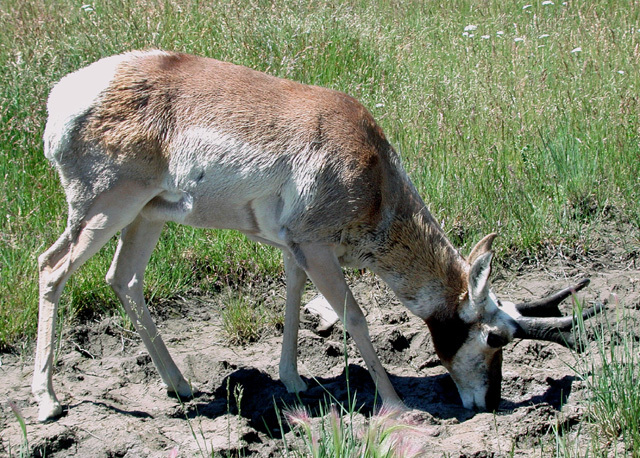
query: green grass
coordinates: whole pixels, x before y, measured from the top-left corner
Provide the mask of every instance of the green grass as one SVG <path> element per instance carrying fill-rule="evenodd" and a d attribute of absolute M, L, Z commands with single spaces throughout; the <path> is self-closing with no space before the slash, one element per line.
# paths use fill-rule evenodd
<path fill-rule="evenodd" d="M 20 427 L 22 435 L 22 442 L 19 449 L 16 456 L 23 457 L 29 456 L 29 444 L 28 439 L 27 428 L 25 420 L 23 415 L 21 411 L 14 401 L 8 400 L 9 407 L 12 411 L 14 416 Z M 8 445 L 8 452 L 10 457 L 14 456 L 12 450 L 10 442 Z"/>
<path fill-rule="evenodd" d="M 409 172 L 432 211 L 458 246 L 467 249 L 484 234 L 498 230 L 502 254 L 531 255 L 547 244 L 589 248 L 591 230 L 606 219 L 631 225 L 636 241 L 640 221 L 639 72 L 640 10 L 635 2 L 604 0 L 548 4 L 493 0 L 444 2 L 418 1 L 216 1 L 122 0 L 99 2 L 0 0 L 0 209 L 0 349 L 16 345 L 34 335 L 37 310 L 36 257 L 62 233 L 66 216 L 64 197 L 56 175 L 43 157 L 41 144 L 47 93 L 58 78 L 99 58 L 127 50 L 154 47 L 191 52 L 243 64 L 284 77 L 343 90 L 359 98 L 371 110 L 403 157 Z M 281 274 L 279 254 L 273 249 L 249 243 L 237 233 L 198 230 L 171 225 L 165 232 L 147 272 L 147 295 L 164 297 L 197 286 L 205 291 Z M 72 278 L 63 296 L 65 316 L 111 309 L 116 301 L 103 280 L 114 248 L 112 243 Z"/>
<path fill-rule="evenodd" d="M 282 310 L 275 311 L 268 308 L 259 301 L 251 301 L 246 298 L 244 294 L 234 295 L 229 292 L 226 296 L 223 307 L 221 311 L 222 328 L 228 339 L 231 344 L 238 344 L 242 345 L 257 341 L 265 332 L 274 331 L 278 328 L 282 328 L 284 324 L 284 315 Z"/>
<path fill-rule="evenodd" d="M 615 308 L 615 320 L 601 319 L 593 329 L 594 334 L 590 339 L 581 320 L 577 331 L 582 341 L 593 341 L 586 357 L 577 357 L 572 366 L 577 375 L 585 384 L 589 394 L 584 404 L 586 412 L 585 419 L 577 432 L 578 440 L 561 426 L 555 426 L 556 456 L 570 457 L 612 456 L 640 458 L 640 391 L 637 384 L 640 379 L 638 325 L 614 295 L 612 303 L 608 306 Z"/>
<path fill-rule="evenodd" d="M 285 443 L 284 457 L 337 458 L 363 457 L 372 458 L 407 458 L 421 456 L 425 448 L 423 442 L 427 436 L 421 429 L 398 420 L 399 412 L 383 408 L 379 413 L 372 415 L 365 421 L 363 415 L 359 415 L 354 403 L 350 406 L 319 404 L 319 418 L 315 419 L 303 408 L 296 408 L 284 412 L 285 420 L 294 432 L 292 443 Z"/>
<path fill-rule="evenodd" d="M 591 421 L 600 429 L 598 436 L 612 442 L 619 440 L 625 445 L 625 453 L 635 458 L 640 457 L 640 393 L 637 385 L 640 378 L 640 370 L 638 366 L 638 344 L 634 341 L 634 337 L 626 328 L 622 322 L 601 330 L 601 332 L 615 329 L 622 337 L 616 345 L 604 345 L 600 339 L 598 349 L 602 362 L 601 367 L 591 368 L 594 374 L 590 382 L 590 386 L 593 391 L 593 400 L 590 412 Z"/>

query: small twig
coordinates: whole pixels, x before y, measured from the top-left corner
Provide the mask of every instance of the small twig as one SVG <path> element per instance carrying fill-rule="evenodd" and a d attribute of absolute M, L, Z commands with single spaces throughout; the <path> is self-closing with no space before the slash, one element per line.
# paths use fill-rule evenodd
<path fill-rule="evenodd" d="M 85 376 L 89 376 L 94 377 L 104 378 L 104 375 L 96 372 L 83 371 L 83 375 Z"/>
<path fill-rule="evenodd" d="M 105 442 L 105 439 L 98 436 L 94 434 L 90 431 L 77 425 L 73 427 L 76 428 L 84 432 L 97 439 L 103 443 Z M 72 432 L 74 431 L 67 425 L 65 425 L 66 428 Z"/>
<path fill-rule="evenodd" d="M 93 355 L 87 350 L 79 346 L 79 344 L 75 343 L 75 348 L 82 354 L 91 358 L 92 359 L 96 359 L 94 355 Z"/>
<path fill-rule="evenodd" d="M 138 334 L 136 333 L 138 332 L 127 329 L 120 325 L 112 322 L 111 325 L 118 329 L 124 333 L 132 335 L 135 337 Z M 128 339 L 126 340 L 130 340 L 132 339 Z"/>

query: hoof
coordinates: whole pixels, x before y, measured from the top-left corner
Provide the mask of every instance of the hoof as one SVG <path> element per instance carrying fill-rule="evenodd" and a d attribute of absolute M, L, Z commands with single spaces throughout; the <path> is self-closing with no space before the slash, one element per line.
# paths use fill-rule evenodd
<path fill-rule="evenodd" d="M 300 376 L 297 376 L 286 381 L 281 378 L 281 380 L 289 393 L 295 393 L 302 392 L 306 391 L 308 387 L 306 383 L 302 379 Z"/>
<path fill-rule="evenodd" d="M 56 419 L 61 416 L 62 412 L 62 407 L 60 403 L 55 399 L 43 399 L 39 401 L 38 416 L 38 422 L 45 422 Z"/>
<path fill-rule="evenodd" d="M 169 386 L 165 384 L 168 395 L 177 397 L 180 399 L 190 399 L 194 397 L 199 391 L 183 379 L 176 385 Z"/>

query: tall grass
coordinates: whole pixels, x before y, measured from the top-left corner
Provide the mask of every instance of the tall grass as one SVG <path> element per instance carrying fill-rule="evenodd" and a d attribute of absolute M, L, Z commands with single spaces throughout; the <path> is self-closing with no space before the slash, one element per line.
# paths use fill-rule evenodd
<path fill-rule="evenodd" d="M 589 246 L 589 230 L 605 218 L 631 223 L 636 239 L 640 216 L 639 103 L 640 7 L 632 0 L 595 0 L 590 2 L 454 1 L 324 1 L 244 0 L 203 2 L 195 0 L 31 1 L 0 0 L 0 209 L 0 348 L 11 346 L 33 335 L 37 310 L 36 256 L 52 243 L 64 229 L 66 206 L 56 174 L 43 158 L 41 144 L 47 93 L 58 78 L 103 56 L 138 48 L 161 48 L 191 52 L 247 65 L 276 75 L 339 89 L 354 95 L 369 107 L 401 154 L 410 173 L 429 206 L 456 244 L 467 248 L 487 232 L 498 230 L 502 236 L 502 252 L 535 253 L 543 243 Z M 169 225 L 147 271 L 147 294 L 165 296 L 197 286 L 205 290 L 281 273 L 276 250 L 249 243 L 237 233 L 198 230 Z M 114 247 L 112 243 L 74 276 L 65 293 L 62 308 L 67 316 L 113 308 L 114 298 L 103 281 Z"/>
<path fill-rule="evenodd" d="M 594 329 L 594 334 L 590 339 L 580 318 L 577 332 L 581 340 L 593 342 L 586 356 L 576 357 L 573 369 L 586 386 L 589 394 L 584 403 L 586 413 L 585 420 L 578 432 L 571 436 L 570 432 L 559 426 L 555 427 L 556 456 L 567 457 L 612 456 L 640 458 L 640 391 L 637 386 L 640 378 L 638 335 L 638 324 L 614 296 L 613 306 L 616 311 L 614 320 L 601 319 Z"/>
<path fill-rule="evenodd" d="M 619 345 L 607 346 L 603 345 L 601 341 L 598 350 L 603 358 L 601 367 L 596 370 L 591 385 L 594 397 L 591 412 L 592 421 L 600 428 L 600 437 L 605 439 L 605 443 L 621 440 L 625 447 L 625 453 L 635 458 L 640 457 L 640 393 L 637 385 L 640 378 L 640 371 L 638 367 L 638 345 L 626 330 Z M 621 328 L 619 323 L 615 328 Z"/>

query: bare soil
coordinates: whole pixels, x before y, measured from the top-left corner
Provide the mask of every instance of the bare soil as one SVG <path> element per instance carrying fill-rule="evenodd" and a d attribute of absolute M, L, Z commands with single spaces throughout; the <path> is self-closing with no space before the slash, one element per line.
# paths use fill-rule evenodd
<path fill-rule="evenodd" d="M 316 416 L 318 404 L 330 394 L 343 403 L 348 399 L 346 372 L 363 421 L 374 411 L 375 389 L 354 344 L 347 339 L 348 368 L 345 364 L 343 333 L 339 324 L 329 334 L 316 332 L 317 318 L 305 314 L 300 336 L 300 369 L 310 388 L 298 398 L 286 392 L 277 375 L 282 332 L 271 331 L 254 343 L 241 346 L 229 345 L 223 332 L 219 312 L 226 296 L 208 297 L 195 293 L 188 297 L 157 301 L 152 308 L 162 333 L 178 365 L 201 393 L 185 403 L 168 396 L 140 340 L 115 317 L 66 326 L 55 369 L 54 384 L 65 409 L 63 417 L 43 425 L 36 422 L 36 406 L 30 394 L 32 355 L 1 354 L 0 412 L 0 455 L 18 456 L 23 438 L 20 427 L 6 400 L 13 400 L 26 418 L 30 454 L 34 456 L 61 457 L 142 457 L 197 456 L 215 451 L 224 456 L 283 456 L 283 435 L 292 444 L 293 432 L 279 420 L 275 408 L 304 403 Z M 385 286 L 367 274 L 354 277 L 353 289 L 367 316 L 372 340 L 398 392 L 414 412 L 402 418 L 422 427 L 418 440 L 424 448 L 422 456 L 458 456 L 463 457 L 552 455 L 553 425 L 564 427 L 570 435 L 589 427 L 583 401 L 590 395 L 585 384 L 571 368 L 577 355 L 551 342 L 516 341 L 506 347 L 503 369 L 503 398 L 497 414 L 475 414 L 463 408 L 452 380 L 437 360 L 426 325 L 403 308 Z M 636 252 L 621 243 L 604 243 L 591 249 L 589 256 L 548 255 L 544 262 L 527 261 L 517 268 L 497 269 L 492 286 L 502 299 L 517 301 L 540 297 L 590 276 L 592 284 L 578 296 L 586 302 L 609 301 L 613 292 L 635 320 L 640 323 L 640 274 L 635 265 Z M 246 294 L 273 307 L 284 306 L 284 284 L 254 285 Z M 612 320 L 620 311 L 611 302 L 606 312 Z M 310 285 L 306 301 L 316 295 Z M 570 299 L 563 308 L 570 312 Z"/>

